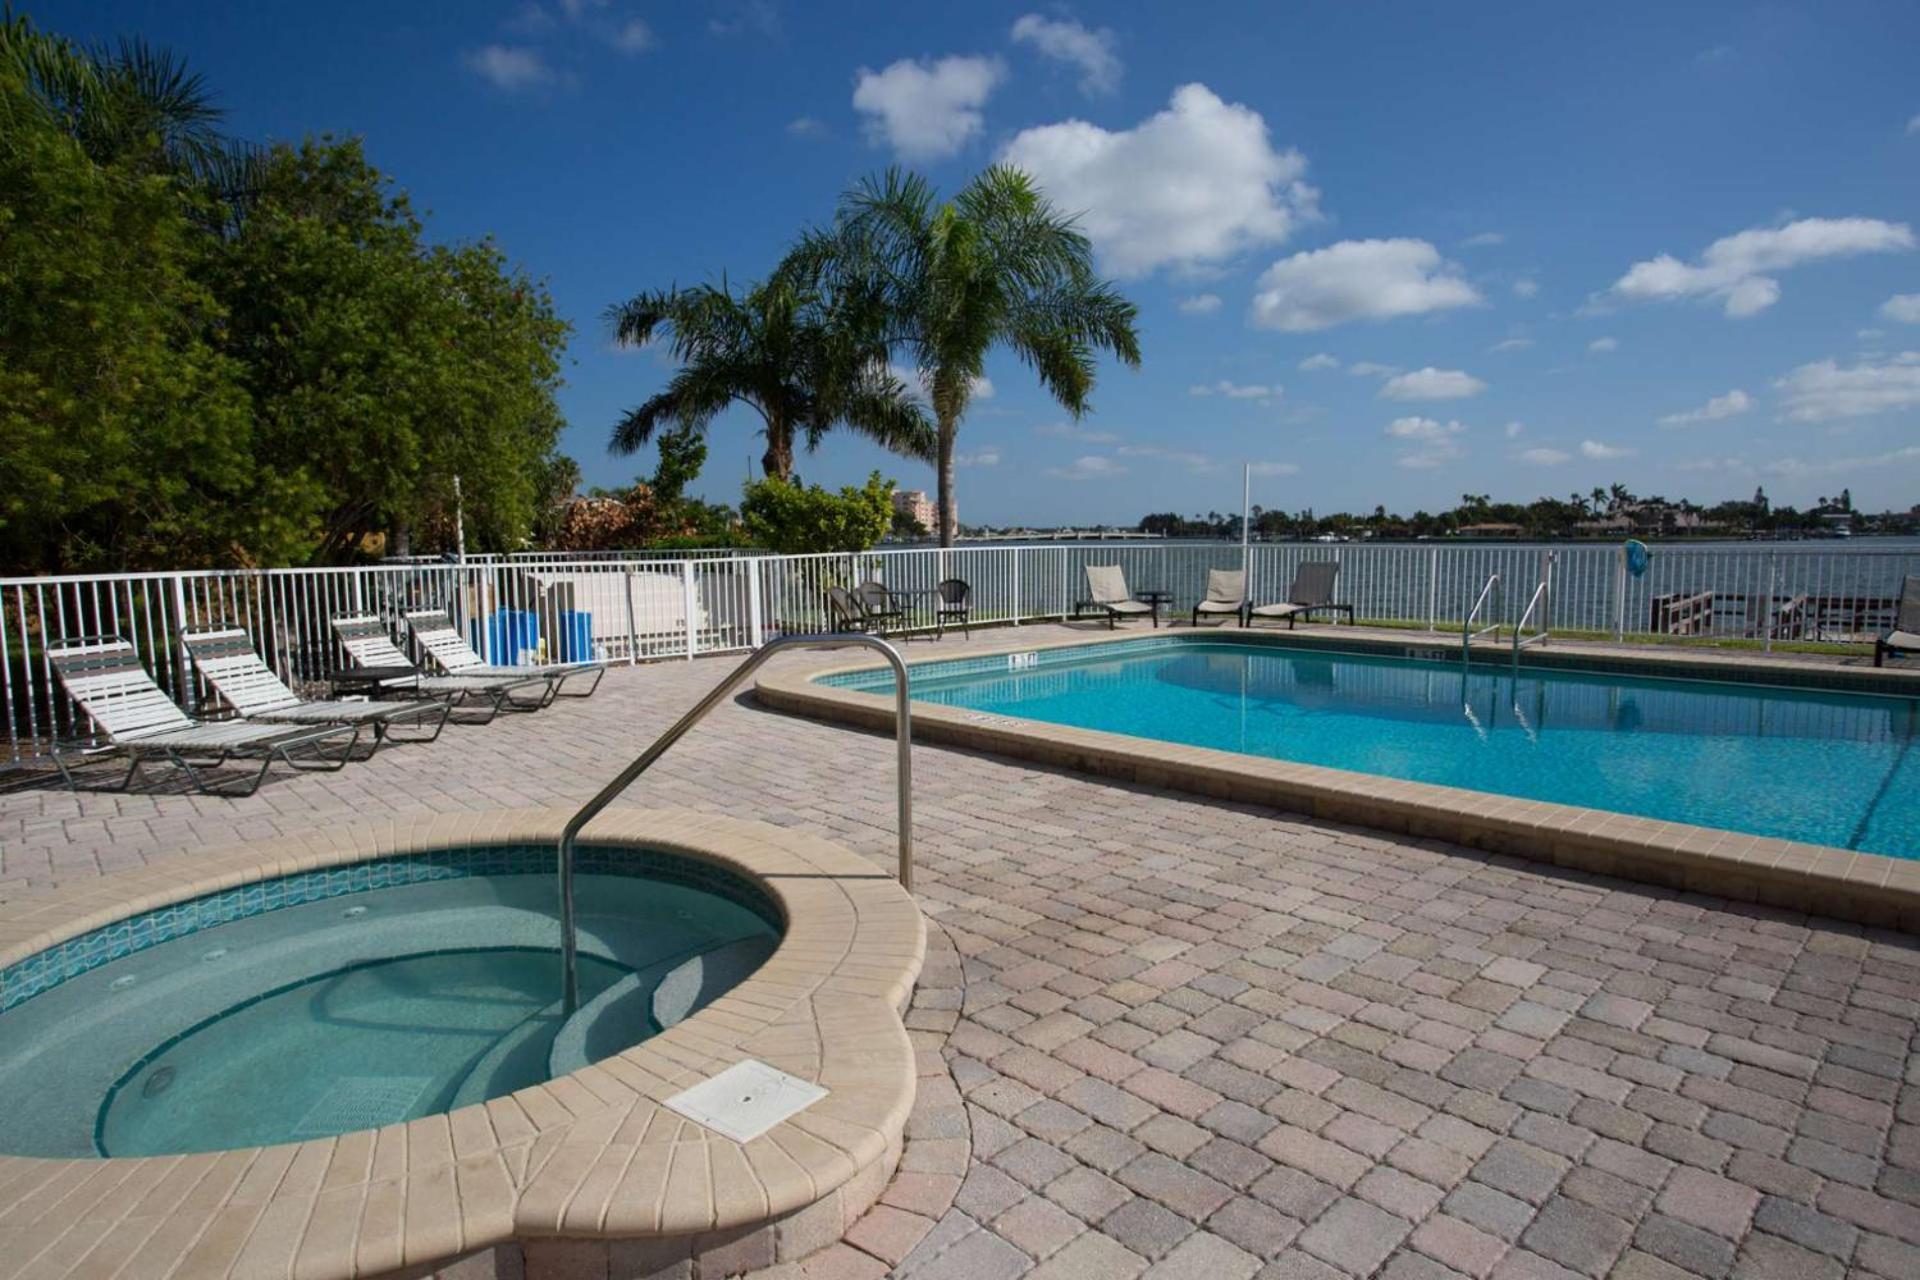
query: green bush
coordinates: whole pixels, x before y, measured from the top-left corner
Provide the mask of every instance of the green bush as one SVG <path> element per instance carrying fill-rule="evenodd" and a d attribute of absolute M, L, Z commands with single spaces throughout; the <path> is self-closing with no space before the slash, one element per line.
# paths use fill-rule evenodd
<path fill-rule="evenodd" d="M 891 495 L 894 485 L 875 470 L 862 488 L 844 487 L 836 494 L 823 488 L 769 477 L 746 484 L 740 511 L 745 530 L 755 545 L 780 554 L 864 551 L 886 535 L 892 519 Z"/>

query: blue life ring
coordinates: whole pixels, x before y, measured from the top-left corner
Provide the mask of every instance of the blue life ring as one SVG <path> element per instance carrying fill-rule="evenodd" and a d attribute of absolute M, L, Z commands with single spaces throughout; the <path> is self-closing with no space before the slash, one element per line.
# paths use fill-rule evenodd
<path fill-rule="evenodd" d="M 1625 560 L 1628 571 L 1633 577 L 1638 578 L 1644 575 L 1650 563 L 1650 549 L 1643 543 L 1635 538 L 1624 543 Z"/>

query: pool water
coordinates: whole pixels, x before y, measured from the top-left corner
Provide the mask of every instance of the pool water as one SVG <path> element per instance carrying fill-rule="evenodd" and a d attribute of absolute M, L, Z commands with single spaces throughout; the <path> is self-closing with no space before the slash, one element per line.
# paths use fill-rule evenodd
<path fill-rule="evenodd" d="M 0 1110 L 0 1153 L 47 1156 L 137 1156 L 204 1151 L 296 1141 L 396 1123 L 508 1094 L 645 1039 L 719 994 L 714 972 L 731 985 L 770 955 L 780 936 L 762 913 L 705 888 L 639 875 L 578 875 L 581 1005 L 571 1019 L 562 1015 L 552 874 L 476 874 L 361 892 L 271 910 L 174 938 L 70 978 L 0 1014 L 0 1095 L 33 1103 Z"/>
<path fill-rule="evenodd" d="M 1119 656 L 1101 646 L 1045 651 L 1021 669 L 943 671 L 940 663 L 914 669 L 914 698 L 948 706 L 1411 780 L 1909 858 L 1920 858 L 1920 700 L 1906 698 L 1532 668 L 1480 667 L 1465 675 L 1459 661 L 1427 661 L 1226 642 L 1147 643 Z M 855 689 L 891 690 L 891 676 L 885 672 L 836 680 Z"/>

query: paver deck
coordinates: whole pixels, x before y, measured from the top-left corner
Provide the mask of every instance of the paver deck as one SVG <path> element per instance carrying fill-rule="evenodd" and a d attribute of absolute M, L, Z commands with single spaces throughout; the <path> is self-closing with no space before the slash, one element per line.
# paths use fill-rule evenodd
<path fill-rule="evenodd" d="M 959 976 L 923 990 L 908 1024 L 952 1076 L 926 1075 L 900 1179 L 854 1235 L 794 1275 L 989 1280 L 999 1277 L 1415 1277 L 1920 1276 L 1920 940 L 1176 794 L 1110 784 L 935 746 L 917 751 L 918 897 Z M 0 795 L 0 896 L 221 845 L 375 815 L 579 803 L 717 679 L 725 668 L 700 661 L 613 671 L 598 695 L 391 752 L 335 775 L 278 776 L 250 800 L 29 790 Z M 635 790 L 635 803 L 709 810 L 816 830 L 888 867 L 893 857 L 890 740 L 734 705 L 698 728 Z M 840 664 L 844 652 L 776 660 Z"/>

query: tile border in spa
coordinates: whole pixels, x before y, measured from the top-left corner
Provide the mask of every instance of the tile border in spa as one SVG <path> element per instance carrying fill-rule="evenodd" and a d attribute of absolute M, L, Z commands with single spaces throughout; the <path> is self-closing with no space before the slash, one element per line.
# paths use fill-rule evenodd
<path fill-rule="evenodd" d="M 1222 751 L 915 701 L 915 736 L 1152 786 L 1267 806 L 1619 878 L 1920 933 L 1920 861 L 1898 858 Z M 1920 696 L 1920 673 L 1688 652 L 1646 653 L 1617 646 L 1561 643 L 1527 649 L 1524 663 L 1646 675 L 1762 682 L 1832 691 Z M 891 699 L 833 684 L 876 664 L 851 662 L 800 672 L 771 671 L 758 677 L 755 697 L 774 708 L 876 728 L 892 727 Z M 1326 626 L 1309 631 L 1230 631 L 1280 647 L 1430 657 L 1437 646 L 1457 654 L 1459 639 Z M 1153 634 L 1107 633 L 991 645 L 956 661 L 1000 663 L 1010 654 L 1112 645 L 1128 649 L 1207 641 L 1215 629 L 1182 629 Z M 1475 650 L 1476 661 L 1511 661 L 1509 648 Z"/>
<path fill-rule="evenodd" d="M 424 1270 L 514 1239 L 534 1252 L 638 1247 L 659 1256 L 734 1258 L 743 1250 L 783 1262 L 833 1243 L 880 1193 L 898 1160 L 917 1069 L 901 1016 L 926 950 L 919 909 L 886 871 L 833 843 L 796 831 L 700 813 L 613 808 L 587 830 L 592 846 L 628 845 L 713 864 L 766 892 L 788 921 L 780 946 L 760 970 L 685 1022 L 619 1054 L 526 1091 L 386 1128 L 273 1147 L 159 1157 L 65 1160 L 0 1155 L 0 1257 L 37 1261 L 51 1275 L 83 1275 L 138 1252 L 157 1274 L 291 1273 L 323 1280 Z M 249 886 L 431 851 L 553 842 L 572 812 L 549 808 L 363 823 L 190 856 L 0 903 L 0 969 L 126 919 Z M 828 1087 L 829 1097 L 745 1146 L 710 1133 L 666 1110 L 665 1098 L 748 1057 Z"/>

